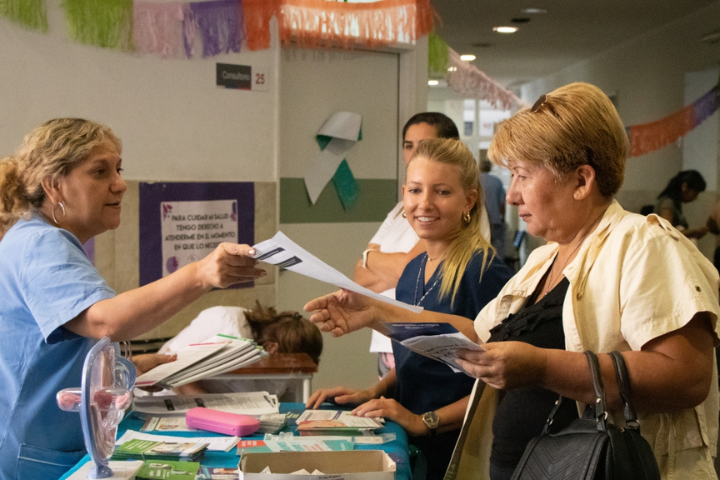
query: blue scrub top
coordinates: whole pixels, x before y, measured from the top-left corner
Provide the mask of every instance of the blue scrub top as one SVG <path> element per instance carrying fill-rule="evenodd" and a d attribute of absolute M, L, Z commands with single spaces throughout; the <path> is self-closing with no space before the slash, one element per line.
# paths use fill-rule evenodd
<path fill-rule="evenodd" d="M 80 386 L 83 364 L 87 353 L 96 342 L 67 331 L 63 325 L 100 300 L 112 298 L 115 294 L 88 259 L 78 239 L 68 231 L 51 226 L 35 214 L 31 219 L 18 221 L 0 241 L 0 427 L 0 480 L 50 479 L 59 477 L 82 457 L 85 452 L 79 414 L 60 411 L 54 396 L 60 389 Z"/>

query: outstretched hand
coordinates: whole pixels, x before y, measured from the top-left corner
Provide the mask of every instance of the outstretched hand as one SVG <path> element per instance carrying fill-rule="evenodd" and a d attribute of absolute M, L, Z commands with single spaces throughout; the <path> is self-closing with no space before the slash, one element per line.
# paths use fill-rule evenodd
<path fill-rule="evenodd" d="M 215 288 L 225 288 L 237 284 L 250 282 L 266 274 L 265 270 L 255 268 L 258 261 L 251 256 L 255 254 L 254 248 L 244 244 L 221 243 L 214 251 L 198 262 L 198 272 L 204 288 L 208 290 Z"/>
<path fill-rule="evenodd" d="M 422 420 L 421 416 L 413 413 L 404 407 L 394 399 L 389 399 L 382 396 L 380 398 L 371 400 L 355 408 L 351 413 L 354 415 L 364 417 L 383 417 L 393 421 L 401 426 L 411 436 L 416 436 L 427 435 L 429 432 L 427 427 Z"/>
<path fill-rule="evenodd" d="M 315 299 L 307 303 L 304 307 L 305 312 L 316 312 L 310 317 L 310 321 L 317 324 L 319 329 L 324 332 L 330 332 L 335 338 L 373 324 L 377 317 L 375 300 L 357 293 L 344 289 Z"/>

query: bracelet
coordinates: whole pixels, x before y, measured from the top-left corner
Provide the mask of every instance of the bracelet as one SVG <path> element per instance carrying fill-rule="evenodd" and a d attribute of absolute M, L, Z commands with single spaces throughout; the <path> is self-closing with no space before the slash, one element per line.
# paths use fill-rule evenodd
<path fill-rule="evenodd" d="M 362 266 L 364 269 L 368 269 L 368 265 L 367 264 L 368 260 L 368 256 L 371 251 L 378 251 L 375 249 L 367 249 L 363 251 L 362 258 Z"/>

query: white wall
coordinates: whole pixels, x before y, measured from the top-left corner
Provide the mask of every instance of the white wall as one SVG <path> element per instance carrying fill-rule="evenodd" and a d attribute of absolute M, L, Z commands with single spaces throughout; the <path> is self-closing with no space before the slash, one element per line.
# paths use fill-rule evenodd
<path fill-rule="evenodd" d="M 24 134 L 47 119 L 62 116 L 86 117 L 111 126 L 123 141 L 125 177 L 129 179 L 147 180 L 276 181 L 276 125 L 277 85 L 276 64 L 280 49 L 276 46 L 268 50 L 201 58 L 168 60 L 82 45 L 71 41 L 65 29 L 66 20 L 59 0 L 48 0 L 50 30 L 48 34 L 27 30 L 0 17 L 0 115 L 0 157 L 12 153 L 21 143 Z M 269 71 L 272 83 L 269 92 L 260 92 L 222 89 L 215 86 L 215 63 L 249 65 Z"/>

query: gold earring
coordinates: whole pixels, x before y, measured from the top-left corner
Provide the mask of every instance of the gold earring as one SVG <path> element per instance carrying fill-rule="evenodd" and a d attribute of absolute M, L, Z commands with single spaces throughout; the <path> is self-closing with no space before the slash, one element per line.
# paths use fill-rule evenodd
<path fill-rule="evenodd" d="M 57 202 L 59 203 L 56 205 L 54 205 L 52 211 L 52 216 L 54 221 L 58 226 L 59 224 L 59 223 L 56 218 L 55 211 L 55 210 L 58 204 L 60 207 L 62 212 L 63 218 L 65 218 L 66 214 L 66 212 L 64 206 L 61 202 Z"/>
<path fill-rule="evenodd" d="M 403 218 L 407 218 L 406 211 L 405 213 L 404 207 L 401 211 L 401 215 Z"/>
<path fill-rule="evenodd" d="M 470 213 L 469 212 L 464 214 L 463 219 L 464 219 L 466 223 L 469 223 L 471 219 Z"/>

